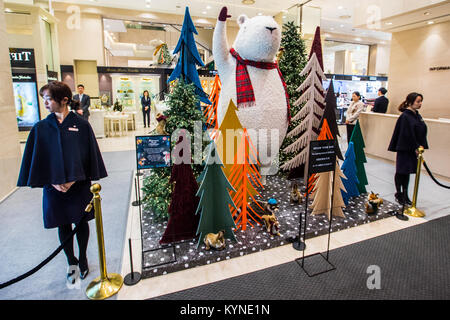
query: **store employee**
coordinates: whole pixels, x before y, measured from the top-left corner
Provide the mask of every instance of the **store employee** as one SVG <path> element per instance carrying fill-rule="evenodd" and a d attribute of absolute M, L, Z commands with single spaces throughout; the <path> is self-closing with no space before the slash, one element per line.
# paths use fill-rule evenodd
<path fill-rule="evenodd" d="M 352 101 L 347 111 L 346 119 L 347 131 L 347 138 L 349 144 L 357 121 L 358 120 L 360 115 L 365 109 L 365 105 L 361 100 L 361 96 L 359 92 L 355 91 L 352 95 Z"/>
<path fill-rule="evenodd" d="M 375 100 L 374 108 L 371 110 L 375 113 L 386 113 L 388 109 L 389 101 L 385 96 L 387 92 L 386 88 L 383 88 L 383 87 L 379 89 L 378 94 L 379 97 Z"/>

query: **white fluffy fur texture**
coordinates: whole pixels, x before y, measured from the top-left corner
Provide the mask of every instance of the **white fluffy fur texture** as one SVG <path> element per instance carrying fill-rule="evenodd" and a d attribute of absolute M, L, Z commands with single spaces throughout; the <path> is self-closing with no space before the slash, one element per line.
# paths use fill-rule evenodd
<path fill-rule="evenodd" d="M 260 156 L 260 161 L 263 160 L 261 173 L 267 173 L 270 165 L 277 155 L 283 141 L 286 135 L 288 126 L 286 97 L 282 82 L 276 69 L 268 70 L 247 66 L 254 92 L 256 106 L 239 109 L 238 116 L 244 128 L 253 129 L 260 133 L 259 129 L 267 129 L 268 133 L 266 137 L 260 135 L 256 145 L 256 137 L 251 137 Z M 281 43 L 281 31 L 279 26 L 271 16 L 258 16 L 251 19 L 242 14 L 238 19 L 240 29 L 234 43 L 233 47 L 243 59 L 267 62 L 274 62 Z M 237 106 L 236 77 L 236 59 L 231 56 L 226 34 L 226 22 L 217 21 L 213 39 L 213 54 L 222 84 L 218 107 L 218 120 L 220 125 L 225 115 L 231 98 Z M 271 129 L 275 129 L 279 132 L 278 136 L 270 136 Z M 266 154 L 270 155 L 270 159 L 263 159 Z M 272 32 L 265 27 L 276 28 Z M 278 146 L 278 150 L 271 146 Z"/>

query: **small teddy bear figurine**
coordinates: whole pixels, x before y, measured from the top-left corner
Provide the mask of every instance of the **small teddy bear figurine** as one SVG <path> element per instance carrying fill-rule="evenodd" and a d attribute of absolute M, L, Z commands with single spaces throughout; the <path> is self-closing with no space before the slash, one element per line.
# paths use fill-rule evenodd
<path fill-rule="evenodd" d="M 221 232 L 220 230 L 217 234 L 211 233 L 207 234 L 204 239 L 205 248 L 208 252 L 211 248 L 211 247 L 217 250 L 221 250 L 225 249 L 226 245 L 225 239 L 224 236 L 225 232 L 223 229 Z"/>
<path fill-rule="evenodd" d="M 274 199 L 269 199 L 265 207 L 265 210 L 267 214 L 261 217 L 262 218 L 266 228 L 267 232 L 273 235 L 281 236 L 279 232 L 280 226 L 275 214 L 276 212 L 277 214 L 279 210 L 277 201 Z"/>
<path fill-rule="evenodd" d="M 303 197 L 300 192 L 299 189 L 299 187 L 297 183 L 294 183 L 292 187 L 291 193 L 290 195 L 290 199 L 291 203 L 300 203 L 303 201 Z"/>
<path fill-rule="evenodd" d="M 163 115 L 160 113 L 159 112 L 156 116 L 156 119 L 158 122 L 156 129 L 156 133 L 160 135 L 168 135 L 168 134 L 165 130 L 166 123 L 167 117 Z"/>
<path fill-rule="evenodd" d="M 373 192 L 372 191 L 370 195 L 369 193 L 368 201 L 365 205 L 366 211 L 366 213 L 371 215 L 373 214 L 377 214 L 378 211 L 380 207 L 383 203 L 383 199 L 379 198 L 379 194 L 376 194 Z"/>

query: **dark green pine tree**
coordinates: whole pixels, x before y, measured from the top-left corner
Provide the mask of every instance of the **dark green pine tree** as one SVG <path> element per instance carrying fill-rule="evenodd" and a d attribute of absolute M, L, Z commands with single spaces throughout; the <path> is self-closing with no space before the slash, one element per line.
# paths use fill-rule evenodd
<path fill-rule="evenodd" d="M 356 162 L 357 176 L 359 182 L 358 186 L 358 190 L 360 194 L 367 193 L 366 187 L 364 186 L 368 185 L 368 181 L 364 165 L 367 161 L 364 150 L 365 144 L 360 125 L 359 120 L 358 121 L 353 132 L 350 142 L 354 142 L 354 149 L 356 157 L 355 164 Z"/>
<path fill-rule="evenodd" d="M 196 235 L 200 235 L 197 249 L 202 244 L 205 236 L 210 233 L 217 233 L 222 230 L 225 231 L 225 238 L 236 241 L 233 230 L 236 226 L 230 210 L 230 206 L 236 207 L 229 193 L 231 190 L 235 191 L 232 185 L 230 184 L 223 171 L 223 166 L 217 154 L 214 141 L 211 141 L 207 149 L 207 155 L 205 163 L 205 168 L 201 176 L 200 186 L 197 193 L 200 200 L 197 210 L 197 214 L 201 213 L 200 219 Z"/>
<path fill-rule="evenodd" d="M 186 129 L 190 134 L 193 142 L 194 136 L 194 126 L 195 122 L 200 122 L 200 129 L 206 124 L 202 112 L 197 108 L 198 98 L 195 93 L 195 88 L 194 84 L 187 84 L 180 78 L 175 85 L 167 103 L 170 108 L 163 114 L 168 117 L 165 130 L 170 136 L 177 129 Z M 169 220 L 168 207 L 170 203 L 171 191 L 171 186 L 169 182 L 171 174 L 171 168 L 156 168 L 151 170 L 151 174 L 144 179 L 143 190 L 144 195 L 143 198 L 144 206 L 150 208 L 153 213 L 153 222 L 159 222 Z M 194 176 L 197 177 L 202 171 L 202 165 L 193 165 Z M 172 149 L 177 141 L 172 141 Z"/>
<path fill-rule="evenodd" d="M 279 62 L 279 68 L 285 80 L 290 100 L 292 118 L 300 111 L 303 105 L 298 106 L 294 106 L 294 102 L 300 98 L 301 92 L 297 92 L 297 90 L 304 81 L 304 77 L 300 77 L 300 74 L 308 62 L 308 58 L 304 41 L 302 39 L 297 27 L 295 26 L 293 22 L 289 22 L 283 25 L 283 30 L 281 44 L 283 52 Z M 280 167 L 293 158 L 296 155 L 293 153 L 286 153 L 283 150 L 295 142 L 298 137 L 285 138 L 280 150 Z M 288 132 L 290 132 L 300 124 L 301 120 L 289 124 Z"/>

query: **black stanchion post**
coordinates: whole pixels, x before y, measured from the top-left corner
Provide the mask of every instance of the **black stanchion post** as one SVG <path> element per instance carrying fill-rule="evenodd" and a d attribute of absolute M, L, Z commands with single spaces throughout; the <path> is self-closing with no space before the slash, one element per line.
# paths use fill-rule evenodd
<path fill-rule="evenodd" d="M 305 250 L 306 246 L 305 242 L 303 241 L 302 240 L 302 232 L 303 214 L 300 212 L 299 230 L 298 241 L 294 241 L 298 239 L 294 239 L 293 248 L 298 251 L 302 251 Z M 309 184 L 309 179 L 306 184 L 306 194 L 307 194 L 306 198 L 306 202 L 305 207 L 306 207 L 305 212 L 305 220 L 306 218 L 306 214 L 308 206 L 308 200 L 309 192 L 308 194 Z"/>
<path fill-rule="evenodd" d="M 141 279 L 141 274 L 138 272 L 134 272 L 133 268 L 132 249 L 131 238 L 129 238 L 129 245 L 130 265 L 130 273 L 124 277 L 124 284 L 130 286 L 137 284 Z"/>
<path fill-rule="evenodd" d="M 138 195 L 138 190 L 137 179 L 136 176 L 134 180 L 135 184 L 135 198 L 136 200 L 132 202 L 132 206 L 138 206 L 140 205 L 140 201 Z"/>

